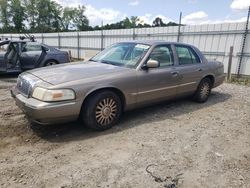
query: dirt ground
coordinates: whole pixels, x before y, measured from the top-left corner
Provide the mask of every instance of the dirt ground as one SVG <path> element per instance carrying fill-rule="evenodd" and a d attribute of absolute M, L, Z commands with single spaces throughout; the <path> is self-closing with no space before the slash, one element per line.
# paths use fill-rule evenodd
<path fill-rule="evenodd" d="M 198 104 L 186 99 L 153 106 L 126 113 L 122 117 L 120 124 L 105 132 L 94 132 L 84 127 L 77 122 L 61 125 L 31 128 L 24 115 L 16 106 L 10 95 L 9 88 L 15 84 L 15 76 L 0 77 L 0 187 L 111 187 L 115 188 L 154 187 L 166 187 L 178 180 L 176 187 L 184 188 L 223 187 L 241 187 L 245 188 L 250 187 L 250 87 L 229 84 L 225 84 L 213 90 L 210 99 L 204 104 Z M 149 173 L 145 172 L 148 165 Z M 159 178 L 153 178 L 150 174 Z"/>

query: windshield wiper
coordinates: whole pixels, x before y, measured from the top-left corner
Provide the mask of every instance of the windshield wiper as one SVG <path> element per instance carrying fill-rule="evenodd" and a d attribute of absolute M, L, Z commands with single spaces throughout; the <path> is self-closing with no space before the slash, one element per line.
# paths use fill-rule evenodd
<path fill-rule="evenodd" d="M 100 61 L 101 63 L 113 65 L 117 66 L 117 64 L 109 61 Z"/>

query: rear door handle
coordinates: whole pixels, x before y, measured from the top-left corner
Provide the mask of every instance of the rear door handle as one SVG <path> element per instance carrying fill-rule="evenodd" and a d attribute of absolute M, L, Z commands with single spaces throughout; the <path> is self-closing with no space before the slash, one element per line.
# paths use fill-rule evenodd
<path fill-rule="evenodd" d="M 200 72 L 204 70 L 201 68 L 196 69 Z"/>

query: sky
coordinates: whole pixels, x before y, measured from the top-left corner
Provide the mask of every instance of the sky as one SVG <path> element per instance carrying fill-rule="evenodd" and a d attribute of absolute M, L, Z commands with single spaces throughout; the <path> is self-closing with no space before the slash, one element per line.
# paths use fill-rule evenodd
<path fill-rule="evenodd" d="M 64 6 L 75 7 L 79 5 L 84 5 L 86 8 L 86 14 L 89 19 L 91 26 L 101 25 L 102 20 L 104 24 L 110 23 L 114 23 L 123 19 L 126 17 L 137 16 L 140 18 L 140 23 L 146 23 L 151 24 L 155 17 L 161 17 L 167 24 L 170 20 L 178 23 L 179 17 L 180 12 L 182 12 L 182 24 L 208 24 L 212 23 L 235 22 L 239 22 L 246 21 L 247 14 L 248 8 L 250 5 L 250 0 L 53 0 Z"/>

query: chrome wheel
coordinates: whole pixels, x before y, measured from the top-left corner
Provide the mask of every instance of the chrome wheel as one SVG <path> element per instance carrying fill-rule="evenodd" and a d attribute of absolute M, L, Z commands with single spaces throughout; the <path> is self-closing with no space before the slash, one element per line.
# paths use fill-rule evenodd
<path fill-rule="evenodd" d="M 82 119 L 84 123 L 86 126 L 95 130 L 99 130 L 100 131 L 108 129 L 115 125 L 119 121 L 122 111 L 122 104 L 120 99 L 118 95 L 112 91 L 108 90 L 104 90 L 96 93 L 91 96 L 85 101 L 82 112 Z"/>
<path fill-rule="evenodd" d="M 106 98 L 102 100 L 98 103 L 98 104 L 96 108 L 96 119 L 99 125 L 105 126 L 111 123 L 112 123 L 116 116 L 117 110 L 117 105 L 115 100 L 111 98 Z"/>
<path fill-rule="evenodd" d="M 200 92 L 201 98 L 205 98 L 208 97 L 208 96 L 210 92 L 210 86 L 208 82 L 205 82 L 202 86 L 200 90 Z"/>
<path fill-rule="evenodd" d="M 207 101 L 208 97 L 209 97 L 211 92 L 212 86 L 211 80 L 209 78 L 206 78 L 202 79 L 195 93 L 194 94 L 193 98 L 196 102 L 203 103 Z"/>

